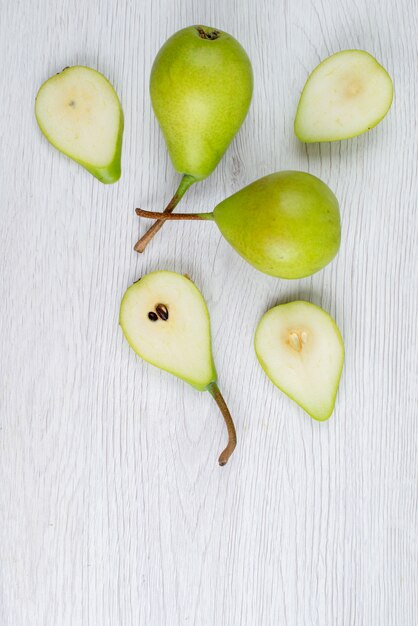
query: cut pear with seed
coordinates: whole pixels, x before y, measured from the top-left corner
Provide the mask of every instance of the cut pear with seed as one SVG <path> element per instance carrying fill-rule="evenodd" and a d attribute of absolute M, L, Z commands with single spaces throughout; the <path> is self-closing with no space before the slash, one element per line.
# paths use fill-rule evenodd
<path fill-rule="evenodd" d="M 115 183 L 121 176 L 121 152 L 123 129 L 123 114 L 119 99 L 112 85 L 101 73 L 88 67 L 74 66 L 65 69 L 43 83 L 37 94 L 35 108 L 36 119 L 42 132 L 53 146 L 80 164 L 103 183 Z"/>
<path fill-rule="evenodd" d="M 225 420 L 229 438 L 228 445 L 219 457 L 219 465 L 225 465 L 236 446 L 236 433 L 231 416 L 217 385 L 217 377 L 212 355 L 209 313 L 205 302 L 199 290 L 188 277 L 169 271 L 156 271 L 145 276 L 128 288 L 122 300 L 120 310 L 120 324 L 127 340 L 135 352 L 145 361 L 182 379 L 200 391 L 209 391 L 217 403 Z"/>
<path fill-rule="evenodd" d="M 191 280 L 177 273 L 166 271 L 156 271 L 143 277 L 126 291 L 121 304 L 120 313 L 120 324 L 127 340 L 136 353 L 142 358 L 159 368 L 174 374 L 201 391 L 217 378 L 211 350 L 210 321 L 207 306 L 200 292 Z"/>
<path fill-rule="evenodd" d="M 393 84 L 389 75 L 373 56 L 363 50 L 345 50 L 327 58 L 315 68 L 308 78 L 299 102 L 294 125 L 296 136 L 305 143 L 316 142 L 335 141 L 354 137 L 368 131 L 379 123 L 386 115 L 391 105 L 393 97 Z"/>
<path fill-rule="evenodd" d="M 320 421 L 328 419 L 333 412 L 344 359 L 344 344 L 339 330 L 333 319 L 319 307 L 304 301 L 296 301 L 271 308 L 260 320 L 255 335 L 255 349 L 259 362 L 272 382 L 297 403 L 313 418 Z"/>

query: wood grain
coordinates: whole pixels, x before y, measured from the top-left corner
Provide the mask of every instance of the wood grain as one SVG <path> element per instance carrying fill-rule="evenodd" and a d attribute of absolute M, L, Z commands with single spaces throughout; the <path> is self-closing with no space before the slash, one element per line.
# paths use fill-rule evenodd
<path fill-rule="evenodd" d="M 0 473 L 0 623 L 5 626 L 176 626 L 182 624 L 201 626 L 415 626 L 418 622 L 418 366 L 418 233 L 417 14 L 415 1 L 305 0 L 159 0 L 88 0 L 1 0 L 0 55 L 2 61 L 0 143 L 1 234 Z M 247 50 L 255 68 L 255 98 L 245 124 L 213 176 L 189 190 L 181 210 L 207 210 L 249 181 L 280 168 L 307 170 L 325 179 L 342 203 L 343 235 L 341 251 L 336 261 L 315 277 L 295 282 L 279 281 L 256 272 L 231 250 L 211 223 L 168 224 L 141 258 L 131 248 L 143 229 L 133 207 L 161 210 L 178 183 L 149 103 L 148 82 L 151 65 L 159 46 L 179 27 L 204 22 L 235 34 Z M 210 310 L 219 383 L 237 424 L 239 444 L 228 466 L 219 469 L 216 458 L 225 443 L 224 425 L 211 398 L 140 362 L 125 343 L 118 327 L 118 306 L 125 288 L 143 273 L 159 267 L 189 273 L 204 292 Z M 316 424 L 269 383 L 258 365 L 252 346 L 254 329 L 261 314 L 272 304 L 296 298 L 307 298 L 335 315 L 346 342 L 346 362 L 335 413 L 328 423 Z M 108 76 L 122 98 L 126 124 L 121 182 L 108 188 L 52 148 L 38 130 L 32 110 L 37 87 L 54 72 L 76 63 L 94 66 Z M 330 52 L 359 47 L 374 53 L 394 78 L 396 97 L 388 118 L 369 134 L 341 143 L 306 146 L 297 142 L 292 127 L 298 96 L 310 70 Z"/>

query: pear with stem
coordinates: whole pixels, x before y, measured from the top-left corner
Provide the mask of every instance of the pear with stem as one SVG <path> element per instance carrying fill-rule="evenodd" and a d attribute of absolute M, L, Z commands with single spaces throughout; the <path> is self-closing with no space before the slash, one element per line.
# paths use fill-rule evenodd
<path fill-rule="evenodd" d="M 340 218 L 338 202 L 331 190 L 319 179 L 307 173 L 292 171 L 282 171 L 259 179 L 218 204 L 211 213 L 186 214 L 175 214 L 152 212 L 136 209 L 137 214 L 142 217 L 164 220 L 211 220 L 215 222 L 223 235 L 235 250 L 254 267 L 264 273 L 282 278 L 295 279 L 309 276 L 320 270 L 332 260 L 338 251 L 340 243 Z"/>
<path fill-rule="evenodd" d="M 135 352 L 144 360 L 161 369 L 169 372 L 187 382 L 199 391 L 208 391 L 216 402 L 226 423 L 228 434 L 228 444 L 219 457 L 219 465 L 224 466 L 236 447 L 237 437 L 232 417 L 217 385 L 217 376 L 212 355 L 209 313 L 205 302 L 199 290 L 188 277 L 169 271 L 156 271 L 146 275 L 129 287 L 122 299 L 120 310 L 120 325 L 127 340 Z"/>
<path fill-rule="evenodd" d="M 150 92 L 153 109 L 161 127 L 173 165 L 182 177 L 178 188 L 165 210 L 166 214 L 173 211 L 191 185 L 208 177 L 214 170 L 246 117 L 252 97 L 253 79 L 251 63 L 244 49 L 231 35 L 216 28 L 198 25 L 182 29 L 169 38 L 160 50 L 153 64 L 150 81 Z M 134 247 L 137 252 L 143 252 L 146 246 L 163 224 L 160 220 L 153 225 Z"/>

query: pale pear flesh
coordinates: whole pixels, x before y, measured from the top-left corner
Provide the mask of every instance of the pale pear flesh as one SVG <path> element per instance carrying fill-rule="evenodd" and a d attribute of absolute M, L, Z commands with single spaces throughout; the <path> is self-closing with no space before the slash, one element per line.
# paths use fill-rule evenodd
<path fill-rule="evenodd" d="M 156 271 L 146 275 L 128 289 L 123 298 L 120 309 L 120 324 L 127 340 L 135 352 L 144 360 L 184 380 L 199 390 L 206 390 L 209 385 L 216 380 L 216 372 L 212 356 L 211 344 L 210 321 L 206 304 L 199 290 L 190 279 L 174 272 L 164 271 Z"/>
<path fill-rule="evenodd" d="M 306 143 L 341 140 L 357 136 L 375 127 L 386 115 L 391 105 L 393 97 L 393 84 L 389 75 L 373 56 L 363 50 L 345 50 L 329 57 L 320 63 L 309 76 L 302 93 L 295 118 L 295 133 L 300 140 Z"/>
<path fill-rule="evenodd" d="M 90 68 L 82 66 L 73 66 L 48 79 L 40 88 L 36 97 L 35 112 L 38 123 L 44 135 L 53 146 L 83 166 L 103 183 L 113 183 L 119 179 L 121 171 L 121 152 L 123 129 L 123 115 L 118 96 L 109 81 L 100 73 Z"/>
<path fill-rule="evenodd" d="M 344 360 L 344 344 L 339 330 L 334 320 L 320 307 L 304 301 L 297 301 L 280 305 L 269 310 L 260 320 L 255 335 L 255 350 L 259 361 L 267 375 L 274 384 L 304 409 L 313 418 L 320 421 L 328 419 L 333 412 Z"/>

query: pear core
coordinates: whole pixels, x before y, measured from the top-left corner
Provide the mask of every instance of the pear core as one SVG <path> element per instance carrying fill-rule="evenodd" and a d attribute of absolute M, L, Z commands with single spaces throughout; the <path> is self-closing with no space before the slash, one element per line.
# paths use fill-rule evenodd
<path fill-rule="evenodd" d="M 299 331 L 301 330 L 293 330 L 288 333 L 288 342 L 291 347 L 298 352 L 301 351 L 308 340 L 308 334 L 305 330 Z"/>

